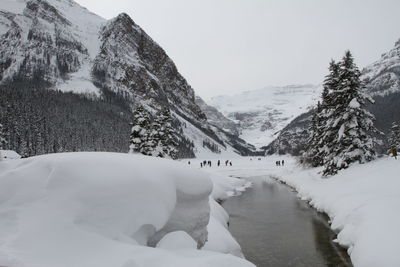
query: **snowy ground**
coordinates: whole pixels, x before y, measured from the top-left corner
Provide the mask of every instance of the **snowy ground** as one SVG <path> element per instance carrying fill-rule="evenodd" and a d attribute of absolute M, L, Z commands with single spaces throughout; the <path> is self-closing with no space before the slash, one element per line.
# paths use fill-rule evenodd
<path fill-rule="evenodd" d="M 297 190 L 300 197 L 330 216 L 333 229 L 338 232 L 337 241 L 347 248 L 355 266 L 400 266 L 398 251 L 400 244 L 400 193 L 400 161 L 385 157 L 369 164 L 353 166 L 328 179 L 322 179 L 319 173 L 320 169 L 305 169 L 297 165 L 293 157 L 232 158 L 232 166 L 225 166 L 223 158 L 218 168 L 214 158 L 212 167 L 203 167 L 200 172 L 200 160 L 175 162 L 147 157 L 113 153 L 66 153 L 9 161 L 0 162 L 0 266 L 58 267 L 117 266 L 125 267 L 148 266 L 255 266 L 241 258 L 240 247 L 227 230 L 228 214 L 214 201 L 241 193 L 248 186 L 244 180 L 227 177 L 232 176 L 241 177 L 270 176 L 285 182 Z M 277 167 L 275 161 L 285 159 L 285 166 Z M 201 250 L 196 249 L 204 244 Z"/>
<path fill-rule="evenodd" d="M 246 181 L 217 175 L 210 175 L 180 162 L 136 155 L 112 153 L 64 153 L 0 162 L 0 266 L 59 267 L 83 267 L 94 266 L 98 267 L 171 266 L 255 266 L 241 258 L 240 247 L 227 230 L 228 215 L 213 199 L 223 199 L 243 191 L 246 186 Z"/>
<path fill-rule="evenodd" d="M 304 169 L 297 164 L 294 158 L 272 156 L 274 157 L 262 158 L 260 162 L 255 158 L 234 159 L 232 167 L 214 167 L 208 168 L 208 172 L 241 177 L 267 175 L 280 180 L 295 188 L 298 192 L 299 197 L 310 202 L 310 204 L 320 211 L 328 214 L 331 219 L 331 227 L 338 233 L 337 240 L 341 245 L 347 248 L 354 266 L 368 267 L 379 266 L 391 267 L 400 266 L 399 250 L 400 246 L 400 217 L 399 213 L 400 207 L 400 160 L 386 157 L 364 165 L 355 164 L 348 169 L 341 172 L 336 176 L 324 180 L 319 173 L 322 169 Z M 276 167 L 275 161 L 285 159 L 285 167 Z"/>

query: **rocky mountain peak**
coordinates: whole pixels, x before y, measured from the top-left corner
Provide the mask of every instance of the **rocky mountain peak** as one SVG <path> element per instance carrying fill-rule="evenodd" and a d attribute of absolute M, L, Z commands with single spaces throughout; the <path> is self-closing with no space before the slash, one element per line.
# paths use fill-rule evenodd
<path fill-rule="evenodd" d="M 41 18 L 46 21 L 50 23 L 55 23 L 55 22 L 68 25 L 71 25 L 71 22 L 70 22 L 61 14 L 59 12 L 56 8 L 44 0 L 31 0 L 26 3 L 26 7 L 23 12 L 24 15 L 33 19 L 36 18 Z"/>

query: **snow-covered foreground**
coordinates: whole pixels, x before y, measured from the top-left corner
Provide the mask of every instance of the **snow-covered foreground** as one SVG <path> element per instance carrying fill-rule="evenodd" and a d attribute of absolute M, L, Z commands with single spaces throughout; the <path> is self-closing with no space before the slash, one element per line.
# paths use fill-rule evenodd
<path fill-rule="evenodd" d="M 240 247 L 227 230 L 228 215 L 213 199 L 223 199 L 245 188 L 245 181 L 228 177 L 208 174 L 179 162 L 134 155 L 111 153 L 66 153 L 40 156 L 21 160 L 0 162 L 0 266 L 59 267 L 83 267 L 94 266 L 98 267 L 175 266 L 255 266 L 241 258 L 232 255 L 242 256 Z"/>
<path fill-rule="evenodd" d="M 400 217 L 399 213 L 400 207 L 400 160 L 386 157 L 367 164 L 360 165 L 356 164 L 347 169 L 342 171 L 337 175 L 327 179 L 320 176 L 321 169 L 304 169 L 297 164 L 294 158 L 273 156 L 260 160 L 247 158 L 233 162 L 233 167 L 212 168 L 208 171 L 243 177 L 267 175 L 280 180 L 295 188 L 298 192 L 299 197 L 310 202 L 310 204 L 320 211 L 328 214 L 331 219 L 331 227 L 338 232 L 337 241 L 347 248 L 354 266 L 368 267 L 379 266 L 389 267 L 400 266 L 399 250 L 400 246 Z M 275 161 L 285 159 L 285 166 L 277 167 Z"/>

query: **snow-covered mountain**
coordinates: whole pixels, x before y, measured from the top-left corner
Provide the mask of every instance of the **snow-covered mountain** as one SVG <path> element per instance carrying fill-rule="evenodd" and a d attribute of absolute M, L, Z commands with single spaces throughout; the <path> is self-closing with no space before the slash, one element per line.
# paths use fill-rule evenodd
<path fill-rule="evenodd" d="M 86 112 L 88 117 L 83 117 L 82 112 L 72 115 L 65 115 L 69 104 L 55 107 L 60 114 L 66 118 L 79 117 L 72 126 L 76 126 L 84 120 L 89 124 L 93 122 L 93 117 L 112 108 L 114 113 L 108 118 L 104 115 L 95 117 L 98 123 L 92 126 L 97 133 L 88 132 L 90 144 L 85 146 L 86 150 L 106 150 L 104 144 L 113 138 L 112 132 L 118 132 L 128 140 L 129 125 L 122 123 L 115 125 L 115 121 L 122 116 L 126 122 L 134 106 L 140 104 L 154 114 L 163 107 L 170 108 L 174 117 L 176 134 L 179 140 L 182 151 L 181 156 L 193 156 L 205 148 L 204 141 L 218 147 L 217 151 L 233 153 L 247 153 L 247 147 L 242 152 L 240 147 L 233 148 L 229 143 L 236 143 L 231 136 L 226 136 L 208 122 L 205 114 L 196 103 L 194 91 L 177 69 L 175 65 L 163 49 L 134 22 L 128 15 L 123 13 L 110 20 L 103 19 L 71 0 L 0 0 L 0 88 L 7 88 L 7 94 L 12 95 L 10 88 L 21 91 L 30 89 L 48 97 L 47 89 L 83 95 L 98 106 Z M 24 139 L 22 144 L 10 138 L 12 148 L 24 154 L 30 155 L 45 152 L 53 152 L 79 149 L 80 145 L 70 147 L 71 140 L 82 140 L 82 136 L 75 136 L 86 130 L 83 125 L 80 129 L 63 129 L 58 133 L 53 133 L 47 138 L 56 139 L 53 151 L 47 147 L 31 149 L 31 144 L 44 134 L 39 132 Z M 36 119 L 35 127 L 53 129 L 64 127 L 64 123 L 44 110 L 31 106 L 43 119 Z M 202 134 L 186 135 L 183 128 L 193 127 Z M 121 143 L 112 150 L 120 151 L 127 150 L 128 146 Z M 98 124 L 109 125 L 106 136 L 104 131 L 98 130 Z M 61 95 L 51 96 L 62 102 L 68 102 Z M 28 121 L 19 120 L 19 124 L 31 124 L 35 119 Z M 10 122 L 5 121 L 8 128 L 18 128 Z M 36 125 L 43 120 L 46 125 Z M 64 139 L 63 132 L 70 132 Z M 108 105 L 106 109 L 97 105 Z M 10 134 L 16 136 L 17 129 Z M 15 102 L 16 109 L 21 105 Z"/>
<path fill-rule="evenodd" d="M 383 96 L 400 91 L 400 39 L 395 43 L 395 47 L 388 52 L 383 54 L 380 59 L 363 69 L 362 73 L 365 80 L 367 84 L 367 88 L 369 92 L 372 96 L 377 96 L 375 95 Z"/>
<path fill-rule="evenodd" d="M 258 147 L 265 146 L 275 139 L 278 133 L 297 116 L 307 111 L 311 105 L 315 104 L 320 95 L 321 90 L 320 86 L 310 85 L 292 85 L 281 87 L 267 87 L 258 90 L 248 91 L 232 96 L 218 96 L 210 99 L 209 104 L 215 107 L 231 120 L 237 123 L 241 138 Z"/>

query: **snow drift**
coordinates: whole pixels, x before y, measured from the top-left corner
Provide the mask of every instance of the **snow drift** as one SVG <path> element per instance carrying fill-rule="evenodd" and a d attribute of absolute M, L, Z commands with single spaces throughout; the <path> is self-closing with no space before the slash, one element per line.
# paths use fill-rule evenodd
<path fill-rule="evenodd" d="M 187 167 L 180 163 L 156 158 L 114 153 L 65 153 L 35 157 L 22 160 L 0 162 L 0 266 L 30 266 L 53 267 L 122 266 L 126 267 L 145 266 L 253 266 L 244 260 L 233 256 L 197 249 L 203 246 L 207 239 L 207 229 L 210 218 L 209 198 L 212 191 L 213 185 L 207 174 Z"/>

